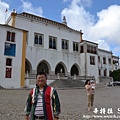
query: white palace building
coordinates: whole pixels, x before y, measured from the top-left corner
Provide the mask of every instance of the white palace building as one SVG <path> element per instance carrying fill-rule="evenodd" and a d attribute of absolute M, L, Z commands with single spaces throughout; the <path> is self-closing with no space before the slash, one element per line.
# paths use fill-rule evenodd
<path fill-rule="evenodd" d="M 20 88 L 26 86 L 26 78 L 29 77 L 29 80 L 34 78 L 35 80 L 35 75 L 37 72 L 44 71 L 49 75 L 49 79 L 57 79 L 61 72 L 64 77 L 77 78 L 75 79 L 85 78 L 83 79 L 93 76 L 97 83 L 103 80 L 109 79 L 109 75 L 111 71 L 119 69 L 119 56 L 114 56 L 112 52 L 101 49 L 99 49 L 97 43 L 91 42 L 82 38 L 82 30 L 78 31 L 71 28 L 67 26 L 67 23 L 65 17 L 63 19 L 62 23 L 61 23 L 41 17 L 31 14 L 25 12 L 18 14 L 16 12 L 12 12 L 10 16 L 6 22 L 6 24 L 0 24 L 0 42 L 1 40 L 0 49 L 0 86 L 7 88 Z"/>

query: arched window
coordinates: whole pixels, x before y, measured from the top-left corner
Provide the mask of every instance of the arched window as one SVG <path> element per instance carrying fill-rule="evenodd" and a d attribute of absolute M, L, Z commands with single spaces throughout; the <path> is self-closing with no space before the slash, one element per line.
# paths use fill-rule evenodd
<path fill-rule="evenodd" d="M 54 49 L 58 48 L 56 46 L 56 42 L 57 38 L 55 37 L 50 36 L 49 39 L 49 48 Z"/>
<path fill-rule="evenodd" d="M 62 41 L 62 49 L 64 49 L 64 41 Z"/>
<path fill-rule="evenodd" d="M 39 45 L 42 45 L 42 36 L 40 34 L 39 39 Z"/>
<path fill-rule="evenodd" d="M 54 38 L 53 41 L 53 49 L 56 49 L 56 42 Z"/>
<path fill-rule="evenodd" d="M 52 48 L 52 38 L 49 38 L 49 48 Z"/>
<path fill-rule="evenodd" d="M 39 33 L 35 33 L 34 36 L 34 44 L 38 46 L 42 46 L 43 45 L 43 41 L 44 35 Z"/>
<path fill-rule="evenodd" d="M 68 50 L 68 40 L 62 39 L 62 49 L 67 50 Z"/>
<path fill-rule="evenodd" d="M 68 44 L 69 43 L 65 42 L 66 49 L 68 49 Z"/>
<path fill-rule="evenodd" d="M 38 35 L 35 35 L 35 44 L 38 44 Z"/>
<path fill-rule="evenodd" d="M 78 43 L 77 42 L 73 42 L 73 51 L 78 51 Z"/>

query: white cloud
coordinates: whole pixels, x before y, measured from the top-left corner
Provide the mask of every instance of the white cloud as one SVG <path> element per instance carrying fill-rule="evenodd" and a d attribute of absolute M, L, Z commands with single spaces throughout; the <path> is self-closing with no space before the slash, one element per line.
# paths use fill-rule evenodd
<path fill-rule="evenodd" d="M 10 14 L 11 13 L 9 9 L 9 5 L 7 3 L 0 1 L 0 24 L 5 24 L 5 20 L 7 20 L 7 19 Z M 5 12 L 7 8 L 7 10 L 9 11 Z"/>
<path fill-rule="evenodd" d="M 21 0 L 22 4 L 23 4 L 22 7 L 22 11 L 31 13 L 39 16 L 43 16 L 42 13 L 43 15 L 43 11 L 41 7 L 35 8 L 37 7 L 33 7 L 33 5 L 28 1 L 24 2 L 26 1 Z"/>
<path fill-rule="evenodd" d="M 91 26 L 90 31 L 90 35 L 94 36 L 95 39 L 101 38 L 105 38 L 108 42 L 112 43 L 113 42 L 120 45 L 120 41 L 119 37 L 120 27 L 119 28 L 120 24 L 120 12 L 117 11 L 120 11 L 120 6 L 116 5 L 111 5 L 113 6 L 108 7 L 108 9 L 103 10 L 97 13 L 98 18 L 99 18 L 97 23 L 93 26 Z"/>
<path fill-rule="evenodd" d="M 95 22 L 95 16 L 94 16 L 85 10 L 85 5 L 89 6 L 92 4 L 92 0 L 89 0 L 87 5 L 87 0 L 72 0 L 70 5 L 61 12 L 61 17 L 66 16 L 67 24 L 69 26 L 72 28 L 79 30 L 83 30 L 84 36 L 83 34 L 83 39 L 86 39 L 91 41 L 96 42 L 99 44 L 99 48 L 106 49 L 106 50 L 110 50 L 111 49 L 110 45 L 113 44 L 117 46 L 118 45 L 120 45 L 120 12 L 117 11 L 120 11 L 120 6 L 116 5 L 112 5 L 105 9 L 97 13 L 98 20 L 99 21 Z M 112 49 L 114 49 L 113 47 Z"/>
<path fill-rule="evenodd" d="M 71 0 L 63 0 L 63 2 L 67 2 Z"/>
<path fill-rule="evenodd" d="M 108 44 L 105 40 L 100 39 L 95 42 L 98 43 L 98 48 L 104 48 L 106 50 L 110 50 L 110 46 Z"/>
<path fill-rule="evenodd" d="M 117 56 L 119 52 L 120 54 L 120 47 L 118 46 L 114 48 L 112 52 L 115 53 L 113 54 Z"/>
<path fill-rule="evenodd" d="M 33 7 L 33 5 L 28 1 L 24 2 L 24 0 L 21 0 L 22 4 L 21 8 L 22 10 L 20 11 L 24 12 L 22 11 L 26 12 L 40 16 L 44 16 L 42 15 L 43 13 L 43 11 L 41 7 L 35 8 L 37 7 Z M 6 3 L 1 1 L 1 0 L 0 1 L 0 24 L 4 24 L 5 23 L 5 19 L 6 21 L 7 19 L 10 15 L 12 11 L 10 10 L 9 9 L 9 4 Z M 7 7 L 8 11 L 6 14 L 5 11 Z"/>

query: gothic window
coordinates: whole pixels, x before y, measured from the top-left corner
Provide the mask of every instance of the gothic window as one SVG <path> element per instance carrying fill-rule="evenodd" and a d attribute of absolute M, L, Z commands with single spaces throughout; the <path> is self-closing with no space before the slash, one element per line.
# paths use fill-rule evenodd
<path fill-rule="evenodd" d="M 35 44 L 38 44 L 38 35 L 35 35 Z"/>
<path fill-rule="evenodd" d="M 49 36 L 49 48 L 54 49 L 58 48 L 57 47 L 56 45 L 57 39 L 56 37 Z"/>
<path fill-rule="evenodd" d="M 53 49 L 56 49 L 56 42 L 54 37 L 53 42 Z"/>
<path fill-rule="evenodd" d="M 68 40 L 66 40 L 62 39 L 62 49 L 67 50 L 68 50 Z"/>
<path fill-rule="evenodd" d="M 34 38 L 34 43 L 35 45 L 39 45 L 42 46 L 43 44 L 43 34 L 35 33 Z"/>
<path fill-rule="evenodd" d="M 49 48 L 52 48 L 52 38 L 49 38 Z"/>
<path fill-rule="evenodd" d="M 74 42 L 73 43 L 73 51 L 78 51 L 78 43 Z"/>
<path fill-rule="evenodd" d="M 42 36 L 40 34 L 39 39 L 39 45 L 42 45 Z"/>
<path fill-rule="evenodd" d="M 65 48 L 68 49 L 68 41 L 66 41 L 65 44 Z"/>

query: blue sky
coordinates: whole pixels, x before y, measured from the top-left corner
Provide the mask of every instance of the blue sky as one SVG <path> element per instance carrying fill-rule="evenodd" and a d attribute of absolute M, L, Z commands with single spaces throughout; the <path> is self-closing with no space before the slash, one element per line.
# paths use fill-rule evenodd
<path fill-rule="evenodd" d="M 0 14 L 1 18 L 0 19 L 0 23 L 5 23 L 5 18 L 8 17 L 12 10 L 15 9 L 17 13 L 26 12 L 28 12 L 49 19 L 59 22 L 62 22 L 62 17 L 66 15 L 67 25 L 70 27 L 76 30 L 82 30 L 84 34 L 83 35 L 83 39 L 98 43 L 99 44 L 99 48 L 107 50 L 112 51 L 114 55 L 119 56 L 120 56 L 120 0 L 0 0 Z M 5 10 L 7 7 L 8 11 L 5 15 Z"/>

